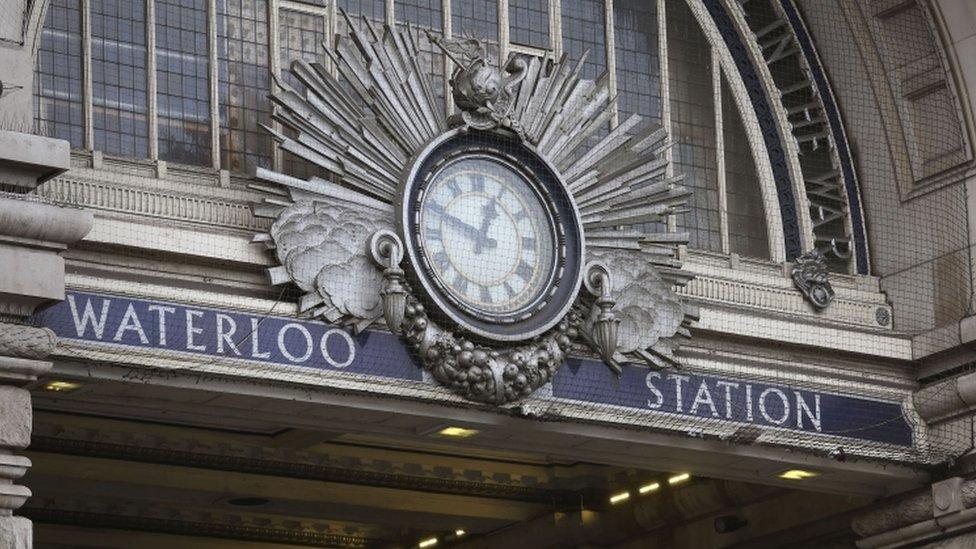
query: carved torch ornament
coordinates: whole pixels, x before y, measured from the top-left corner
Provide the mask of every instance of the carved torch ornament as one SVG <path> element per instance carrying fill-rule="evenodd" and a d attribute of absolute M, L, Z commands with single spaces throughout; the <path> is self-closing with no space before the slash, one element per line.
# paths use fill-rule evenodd
<path fill-rule="evenodd" d="M 515 403 L 548 382 L 571 354 L 598 358 L 619 374 L 622 363 L 641 362 L 656 368 L 676 365 L 675 352 L 696 316 L 674 291 L 690 280 L 677 258 L 677 246 L 687 242 L 687 234 L 647 232 L 685 204 L 690 193 L 676 177 L 668 178 L 663 152 L 670 144 L 666 131 L 632 116 L 589 148 L 615 102 L 605 78 L 592 81 L 579 78 L 583 60 L 525 58 L 516 54 L 499 64 L 481 41 L 445 39 L 364 21 L 357 25 L 344 14 L 350 31 L 326 50 L 334 68 L 296 60 L 290 70 L 306 89 L 301 94 L 280 82 L 273 95 L 275 120 L 291 132 L 287 135 L 270 130 L 282 148 L 318 166 L 328 177 L 297 178 L 258 168 L 256 186 L 268 198 L 253 206 L 255 215 L 275 220 L 269 231 L 254 238 L 276 254 L 280 266 L 268 269 L 273 284 L 293 283 L 306 293 L 299 301 L 300 311 L 359 332 L 379 320 L 406 342 L 420 365 L 440 384 L 469 400 L 496 405 Z M 457 65 L 448 84 L 459 114 L 448 115 L 420 59 L 420 42 L 426 37 Z"/>

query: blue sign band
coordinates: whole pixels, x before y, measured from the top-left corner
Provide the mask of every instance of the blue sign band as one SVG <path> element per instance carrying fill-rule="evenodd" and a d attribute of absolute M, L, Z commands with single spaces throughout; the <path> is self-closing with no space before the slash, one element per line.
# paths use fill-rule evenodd
<path fill-rule="evenodd" d="M 50 328 L 62 339 L 196 354 L 221 359 L 238 359 L 274 365 L 330 370 L 404 380 L 423 381 L 422 372 L 398 337 L 387 332 L 369 331 L 356 335 L 318 321 L 258 315 L 70 291 L 64 301 L 34 316 L 35 324 Z M 912 447 L 912 430 L 898 403 L 808 390 L 761 382 L 701 375 L 684 371 L 659 371 L 626 364 L 619 378 L 600 362 L 572 358 L 552 379 L 553 398 L 634 409 L 659 414 L 732 422 Z"/>

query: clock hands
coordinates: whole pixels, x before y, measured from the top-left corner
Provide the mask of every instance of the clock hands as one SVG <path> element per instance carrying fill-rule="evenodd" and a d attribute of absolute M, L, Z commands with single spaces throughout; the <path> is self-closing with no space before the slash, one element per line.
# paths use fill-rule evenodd
<path fill-rule="evenodd" d="M 446 212 L 442 212 L 442 218 L 450 223 L 468 237 L 475 241 L 475 253 L 480 253 L 480 246 L 483 240 L 487 243 L 488 247 L 493 248 L 497 246 L 497 241 L 492 238 L 484 238 L 482 230 L 469 224 L 457 217 Z"/>
<path fill-rule="evenodd" d="M 487 237 L 487 232 L 491 223 L 498 215 L 495 205 L 495 200 L 492 196 L 483 209 L 483 217 L 481 226 L 479 230 L 479 238 L 476 240 L 474 254 L 480 254 L 485 244 L 490 248 L 495 248 L 498 242 L 493 239 Z"/>

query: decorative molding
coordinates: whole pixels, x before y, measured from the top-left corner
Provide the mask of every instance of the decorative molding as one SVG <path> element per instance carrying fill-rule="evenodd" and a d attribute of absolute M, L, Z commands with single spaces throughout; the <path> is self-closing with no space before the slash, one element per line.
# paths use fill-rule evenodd
<path fill-rule="evenodd" d="M 843 126 L 831 89 L 800 15 L 790 0 L 739 4 L 746 24 L 755 22 L 755 27 L 745 29 L 771 75 L 775 72 L 780 78 L 770 78 L 770 83 L 777 91 L 773 100 L 779 102 L 799 152 L 797 157 L 801 170 L 806 199 L 817 249 L 827 257 L 848 266 L 848 270 L 862 274 L 868 273 L 868 259 L 858 185 Z M 823 150 L 834 168 L 824 168 Z M 772 16 L 774 23 L 765 24 Z M 784 79 L 783 74 L 792 75 Z M 760 28 L 758 21 L 764 22 Z"/>
<path fill-rule="evenodd" d="M 385 540 L 335 533 L 322 533 L 315 528 L 316 524 L 279 520 L 269 522 L 267 518 L 250 518 L 245 520 L 242 514 L 223 513 L 218 514 L 212 508 L 205 513 L 197 513 L 187 509 L 166 509 L 179 517 L 162 516 L 163 509 L 156 507 L 135 510 L 158 515 L 132 514 L 120 513 L 120 509 L 131 509 L 132 501 L 126 501 L 124 506 L 113 506 L 98 512 L 55 508 L 59 502 L 35 496 L 29 506 L 23 508 L 17 513 L 37 523 L 80 526 L 87 528 L 105 528 L 166 533 L 184 536 L 216 537 L 248 541 L 302 545 L 316 547 L 373 547 Z M 91 506 L 95 503 L 87 500 L 72 503 Z"/>
<path fill-rule="evenodd" d="M 465 478 L 469 470 L 417 463 L 394 463 L 387 459 L 351 459 L 346 456 L 285 450 L 274 447 L 218 444 L 211 447 L 201 440 L 165 439 L 159 436 L 133 438 L 131 433 L 121 432 L 105 433 L 51 426 L 39 425 L 31 443 L 31 451 L 179 466 L 238 473 L 267 475 L 313 481 L 379 487 L 547 504 L 554 502 L 568 504 L 579 503 L 580 492 L 537 485 L 538 477 L 515 477 L 504 475 L 476 480 Z M 117 440 L 138 442 L 124 445 Z M 104 440 L 89 440 L 94 437 Z"/>
<path fill-rule="evenodd" d="M 40 328 L 22 325 L 0 323 L 0 356 L 14 357 L 32 359 L 43 359 L 53 352 L 57 344 L 57 339 L 54 333 L 48 328 Z"/>
<path fill-rule="evenodd" d="M 98 210 L 104 210 L 151 217 L 248 230 L 266 230 L 270 225 L 269 221 L 253 217 L 247 203 L 199 197 L 182 194 L 154 191 L 126 185 L 115 185 L 69 174 L 51 181 L 38 189 L 38 195 L 61 203 L 76 205 Z"/>
<path fill-rule="evenodd" d="M 725 8 L 721 0 L 703 0 L 705 6 L 711 16 L 734 59 L 741 78 L 750 97 L 760 125 L 776 184 L 782 221 L 784 243 L 787 259 L 792 260 L 802 254 L 803 244 L 795 191 L 790 166 L 790 160 L 780 133 L 777 117 L 768 99 L 762 79 L 753 65 L 750 53 L 739 34 L 736 24 Z"/>

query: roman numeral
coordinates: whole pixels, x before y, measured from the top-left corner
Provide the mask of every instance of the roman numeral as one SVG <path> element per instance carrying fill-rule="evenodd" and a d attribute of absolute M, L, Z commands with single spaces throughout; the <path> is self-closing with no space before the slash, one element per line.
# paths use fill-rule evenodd
<path fill-rule="evenodd" d="M 438 270 L 442 272 L 446 271 L 447 269 L 451 267 L 451 263 L 448 257 L 445 252 L 441 251 L 436 254 L 433 259 Z"/>
<path fill-rule="evenodd" d="M 482 302 L 491 303 L 492 299 L 491 294 L 488 287 L 479 285 L 480 287 L 480 293 Z"/>
<path fill-rule="evenodd" d="M 442 241 L 442 233 L 440 228 L 428 228 L 426 231 L 426 238 L 431 241 Z"/>
<path fill-rule="evenodd" d="M 461 194 L 462 190 L 456 178 L 452 178 L 447 184 L 447 186 L 451 192 L 455 195 Z"/>
<path fill-rule="evenodd" d="M 472 188 L 474 192 L 483 192 L 485 189 L 485 185 L 484 176 L 479 174 L 475 174 L 472 178 Z"/>
<path fill-rule="evenodd" d="M 522 245 L 523 249 L 534 249 L 536 241 L 534 237 L 522 237 Z"/>
<path fill-rule="evenodd" d="M 509 298 L 513 298 L 516 294 L 515 291 L 510 284 L 507 281 L 503 283 Z"/>
<path fill-rule="evenodd" d="M 527 282 L 531 279 L 533 268 L 526 261 L 522 260 L 517 267 L 515 273 L 521 278 Z"/>

